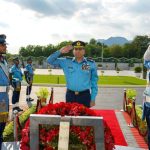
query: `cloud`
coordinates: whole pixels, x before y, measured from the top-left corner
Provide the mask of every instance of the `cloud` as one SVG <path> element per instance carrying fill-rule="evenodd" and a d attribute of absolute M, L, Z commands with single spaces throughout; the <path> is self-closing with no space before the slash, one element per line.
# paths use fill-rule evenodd
<path fill-rule="evenodd" d="M 136 1 L 127 7 L 124 8 L 128 11 L 130 11 L 128 12 L 136 15 L 139 14 L 137 15 L 142 15 L 149 14 L 150 12 L 150 7 L 149 0 L 142 0 L 144 1 L 140 0 L 136 0 Z"/>
<path fill-rule="evenodd" d="M 20 46 L 24 46 L 30 44 L 38 44 L 45 45 L 49 43 L 56 44 L 63 41 L 70 40 L 75 40 L 79 39 L 84 41 L 88 41 L 92 38 L 98 39 L 101 38 L 108 38 L 111 36 L 123 36 L 129 39 L 133 39 L 135 35 L 140 35 L 149 34 L 150 30 L 150 9 L 149 0 L 113 0 L 115 1 L 109 0 L 1 0 L 0 7 L 0 30 L 7 34 L 11 50 L 12 44 L 17 50 Z"/>
<path fill-rule="evenodd" d="M 0 22 L 0 27 L 6 28 L 10 26 L 6 23 L 2 22 Z"/>
<path fill-rule="evenodd" d="M 52 16 L 69 17 L 73 16 L 74 14 L 78 9 L 79 8 L 77 2 L 76 4 L 74 0 L 13 0 L 11 1 L 7 0 L 8 2 L 12 2 L 18 5 L 24 9 L 28 9 L 33 11 L 37 13 L 38 15 L 36 16 L 41 16 L 45 17 Z"/>

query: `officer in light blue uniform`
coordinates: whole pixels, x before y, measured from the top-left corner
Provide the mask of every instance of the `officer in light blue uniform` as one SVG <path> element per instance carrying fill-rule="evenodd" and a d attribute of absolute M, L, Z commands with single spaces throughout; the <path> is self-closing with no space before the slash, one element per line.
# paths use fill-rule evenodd
<path fill-rule="evenodd" d="M 35 100 L 31 98 L 30 95 L 31 93 L 33 80 L 34 72 L 32 65 L 32 59 L 30 56 L 27 60 L 27 64 L 25 68 L 26 74 L 25 72 L 25 77 L 26 81 L 28 84 L 26 91 L 26 100 L 27 102 Z"/>
<path fill-rule="evenodd" d="M 76 41 L 71 44 L 73 45 L 66 46 L 57 51 L 51 55 L 47 58 L 47 62 L 55 67 L 61 67 L 63 70 L 66 78 L 67 84 L 66 102 L 76 102 L 84 105 L 88 107 L 91 107 L 95 105 L 95 100 L 98 90 L 97 82 L 98 80 L 97 70 L 95 62 L 92 60 L 84 57 L 85 51 L 85 43 L 81 41 Z M 74 57 L 72 58 L 67 57 L 65 58 L 59 58 L 60 55 L 66 53 L 68 53 L 72 48 L 73 50 Z"/>
<path fill-rule="evenodd" d="M 146 119 L 148 130 L 148 146 L 150 150 L 150 102 L 146 100 L 143 104 L 143 114 L 142 118 L 144 121 L 145 117 Z M 144 55 L 144 65 L 147 69 L 147 83 L 148 87 L 150 86 L 150 45 L 149 45 L 147 50 L 146 51 Z M 144 92 L 144 94 L 147 98 L 150 97 L 150 88 L 148 88 L 146 88 Z"/>
<path fill-rule="evenodd" d="M 3 58 L 3 54 L 6 54 L 6 47 L 7 49 L 5 38 L 6 40 L 6 36 L 3 34 L 1 34 L 0 37 L 0 150 L 1 148 L 1 144 L 2 146 L 3 139 L 2 135 L 8 118 L 9 104 L 9 98 L 8 94 L 9 84 L 9 77 L 8 72 L 7 63 L 4 57 Z"/>
<path fill-rule="evenodd" d="M 22 76 L 23 76 L 22 72 L 19 65 L 19 61 L 18 57 L 17 57 L 13 59 L 14 65 L 11 67 L 10 72 L 10 82 L 12 86 L 14 89 L 12 97 L 13 111 L 15 110 L 19 112 L 22 111 L 23 111 L 19 106 L 19 102 L 21 87 Z"/>

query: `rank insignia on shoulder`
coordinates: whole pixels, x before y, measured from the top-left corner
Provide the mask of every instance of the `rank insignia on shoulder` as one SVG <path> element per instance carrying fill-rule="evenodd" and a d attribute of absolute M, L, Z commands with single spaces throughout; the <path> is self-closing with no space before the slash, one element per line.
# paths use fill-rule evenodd
<path fill-rule="evenodd" d="M 87 61 L 94 62 L 94 60 L 90 57 L 86 59 L 89 60 Z"/>

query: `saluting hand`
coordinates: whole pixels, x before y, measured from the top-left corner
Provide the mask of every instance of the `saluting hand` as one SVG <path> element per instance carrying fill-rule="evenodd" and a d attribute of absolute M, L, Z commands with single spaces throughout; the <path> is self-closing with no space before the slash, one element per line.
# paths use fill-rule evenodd
<path fill-rule="evenodd" d="M 60 51 L 62 54 L 67 53 L 72 49 L 74 48 L 70 45 L 63 47 L 60 49 Z"/>

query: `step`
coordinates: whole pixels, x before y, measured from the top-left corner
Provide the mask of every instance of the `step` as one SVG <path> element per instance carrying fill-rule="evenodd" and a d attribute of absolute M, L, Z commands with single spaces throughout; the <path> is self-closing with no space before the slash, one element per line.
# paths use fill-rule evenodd
<path fill-rule="evenodd" d="M 115 145 L 115 147 L 116 149 L 114 150 L 147 150 L 142 148 L 131 147 L 125 146 Z"/>
<path fill-rule="evenodd" d="M 2 150 L 19 150 L 20 144 L 20 142 L 3 142 L 2 145 Z"/>

